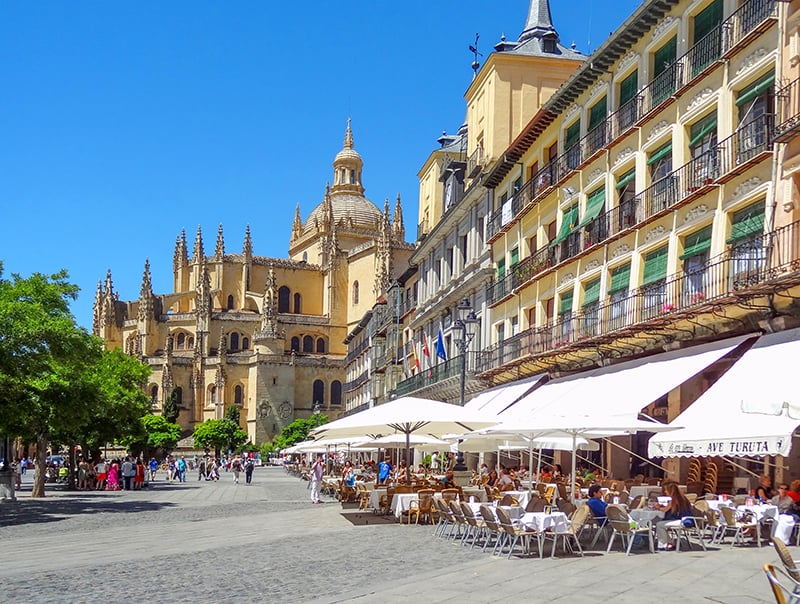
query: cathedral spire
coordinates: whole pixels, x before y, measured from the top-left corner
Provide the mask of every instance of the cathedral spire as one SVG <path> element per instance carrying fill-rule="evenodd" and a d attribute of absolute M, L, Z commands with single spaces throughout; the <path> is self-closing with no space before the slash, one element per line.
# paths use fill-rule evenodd
<path fill-rule="evenodd" d="M 251 233 L 249 224 L 246 225 L 245 236 L 243 244 L 243 253 L 246 258 L 251 258 L 253 253 L 252 246 Z"/>
<path fill-rule="evenodd" d="M 182 229 L 180 234 L 176 238 L 176 242 L 173 260 L 173 265 L 174 271 L 188 263 L 188 258 L 185 229 Z"/>
<path fill-rule="evenodd" d="M 295 214 L 292 227 L 292 239 L 295 239 L 301 236 L 303 227 L 301 215 L 300 210 L 300 205 L 299 202 L 296 206 Z"/>
<path fill-rule="evenodd" d="M 531 0 L 525 27 L 519 37 L 519 43 L 521 44 L 533 38 L 537 38 L 542 39 L 545 35 L 554 36 L 556 41 L 558 41 L 558 35 L 552 21 L 549 0 Z"/>
<path fill-rule="evenodd" d="M 200 263 L 204 261 L 205 257 L 203 245 L 202 230 L 200 225 L 198 225 L 194 246 L 192 258 L 192 262 L 196 263 Z"/>
<path fill-rule="evenodd" d="M 346 131 L 344 141 L 344 148 L 349 150 L 353 149 L 354 144 L 351 126 L 351 118 L 348 117 Z"/>
<path fill-rule="evenodd" d="M 224 242 L 223 227 L 221 223 L 218 228 L 215 250 L 215 259 L 222 260 L 224 256 Z"/>
<path fill-rule="evenodd" d="M 98 280 L 93 308 L 93 318 L 92 333 L 98 337 L 100 334 L 102 303 L 102 280 Z"/>
<path fill-rule="evenodd" d="M 398 193 L 394 209 L 393 224 L 393 233 L 395 241 L 404 242 L 405 240 L 405 232 L 402 209 L 400 192 Z"/>
<path fill-rule="evenodd" d="M 144 269 L 141 286 L 137 317 L 139 321 L 143 321 L 152 316 L 153 312 L 153 297 L 151 276 L 149 259 L 146 259 Z"/>
<path fill-rule="evenodd" d="M 362 180 L 363 161 L 360 155 L 354 148 L 354 143 L 351 125 L 351 121 L 348 117 L 348 120 L 344 139 L 343 148 L 336 156 L 333 163 L 334 173 L 332 192 L 334 194 L 341 192 L 353 193 L 363 195 L 364 191 Z"/>

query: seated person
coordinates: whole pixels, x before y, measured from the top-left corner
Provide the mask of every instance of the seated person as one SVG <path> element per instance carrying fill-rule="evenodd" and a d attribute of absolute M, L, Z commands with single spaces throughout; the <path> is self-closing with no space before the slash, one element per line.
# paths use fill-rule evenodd
<path fill-rule="evenodd" d="M 777 506 L 780 514 L 794 514 L 794 505 L 795 503 L 793 499 L 788 493 L 788 485 L 785 483 L 779 483 L 778 492 L 770 501 L 773 505 Z"/>
<path fill-rule="evenodd" d="M 452 469 L 448 469 L 445 474 L 439 481 L 446 487 L 454 487 L 454 473 Z"/>
<path fill-rule="evenodd" d="M 546 483 L 551 482 L 552 478 L 552 472 L 549 466 L 545 466 L 542 470 L 539 478 L 540 482 Z"/>
<path fill-rule="evenodd" d="M 588 497 L 587 504 L 590 508 L 599 525 L 604 526 L 606 522 L 606 513 L 607 503 L 603 501 L 602 496 L 601 485 L 595 483 L 590 486 L 588 490 Z"/>
<path fill-rule="evenodd" d="M 396 482 L 401 483 L 406 483 L 408 476 L 407 469 L 405 463 L 401 461 L 395 477 Z"/>
<path fill-rule="evenodd" d="M 495 487 L 498 480 L 498 476 L 496 471 L 492 470 L 488 475 L 485 480 L 484 484 L 490 487 Z"/>
<path fill-rule="evenodd" d="M 772 487 L 772 481 L 770 477 L 766 475 L 764 475 L 759 478 L 759 485 L 756 491 L 756 497 L 761 502 L 766 502 L 772 499 L 776 495 Z"/>
<path fill-rule="evenodd" d="M 679 485 L 674 482 L 668 482 L 665 486 L 666 495 L 671 498 L 670 503 L 664 506 L 659 506 L 659 509 L 665 512 L 664 519 L 656 523 L 656 533 L 659 549 L 674 550 L 675 548 L 674 544 L 669 543 L 669 538 L 668 529 L 674 529 L 682 527 L 682 517 L 692 516 L 692 508 L 690 503 L 680 490 Z"/>
<path fill-rule="evenodd" d="M 507 491 L 514 490 L 515 484 L 509 473 L 507 469 L 503 469 L 499 478 L 495 486 L 501 491 Z"/>
<path fill-rule="evenodd" d="M 790 488 L 788 492 L 787 490 L 787 495 L 792 498 L 795 503 L 800 503 L 800 480 L 795 480 L 790 483 Z"/>

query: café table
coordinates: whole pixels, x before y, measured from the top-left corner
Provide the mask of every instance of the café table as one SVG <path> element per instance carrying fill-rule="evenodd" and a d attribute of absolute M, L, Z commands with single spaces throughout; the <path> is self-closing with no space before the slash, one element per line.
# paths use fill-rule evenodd
<path fill-rule="evenodd" d="M 526 528 L 531 529 L 536 531 L 540 558 L 543 558 L 543 541 L 545 532 L 549 530 L 555 533 L 568 531 L 570 525 L 570 521 L 565 513 L 558 511 L 552 511 L 550 512 L 529 512 L 524 514 L 520 520 L 520 524 Z M 555 550 L 555 542 L 553 547 Z"/>
<path fill-rule="evenodd" d="M 664 518 L 664 512 L 660 510 L 640 509 L 629 510 L 629 517 L 640 525 L 638 526 L 652 526 L 655 520 L 656 521 Z"/>
<path fill-rule="evenodd" d="M 708 508 L 715 511 L 719 511 L 723 507 L 727 507 L 734 508 L 736 507 L 732 500 L 728 499 L 711 499 L 713 500 L 706 499 L 706 501 Z"/>
<path fill-rule="evenodd" d="M 380 508 L 380 500 L 382 496 L 386 495 L 387 491 L 386 487 L 376 487 L 370 494 L 369 504 L 369 508 L 376 510 Z"/>

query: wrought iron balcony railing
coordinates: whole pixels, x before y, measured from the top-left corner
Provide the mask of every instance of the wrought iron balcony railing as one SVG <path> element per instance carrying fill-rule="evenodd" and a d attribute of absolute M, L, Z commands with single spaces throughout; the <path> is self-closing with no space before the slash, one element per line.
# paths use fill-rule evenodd
<path fill-rule="evenodd" d="M 775 94 L 776 108 L 776 116 L 774 132 L 774 140 L 777 142 L 787 142 L 796 136 L 800 130 L 800 77 L 777 90 Z"/>
<path fill-rule="evenodd" d="M 403 396 L 421 389 L 435 384 L 446 379 L 459 376 L 461 371 L 462 355 L 459 355 L 438 364 L 430 368 L 423 368 L 422 371 L 398 383 L 394 393 L 399 396 Z M 472 371 L 475 366 L 475 360 L 476 352 L 467 352 L 467 370 Z"/>

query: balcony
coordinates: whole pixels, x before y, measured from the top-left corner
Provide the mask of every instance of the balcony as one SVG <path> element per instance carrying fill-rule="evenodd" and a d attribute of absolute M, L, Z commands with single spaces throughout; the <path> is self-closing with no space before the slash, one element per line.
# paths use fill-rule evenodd
<path fill-rule="evenodd" d="M 774 141 L 783 143 L 793 139 L 800 131 L 800 78 L 798 78 L 776 91 L 775 97 L 776 103 L 776 116 L 774 132 Z"/>
<path fill-rule="evenodd" d="M 724 48 L 724 56 L 728 57 L 737 49 L 746 45 L 756 36 L 767 29 L 777 18 L 776 0 L 750 0 L 744 4 L 730 15 L 722 24 Z"/>
<path fill-rule="evenodd" d="M 353 347 L 350 347 L 346 355 L 345 360 L 345 364 L 349 363 L 356 358 L 362 354 L 370 345 L 370 341 L 368 338 L 364 338 L 360 343 Z"/>
<path fill-rule="evenodd" d="M 535 174 L 515 193 L 513 201 L 507 209 L 500 208 L 492 214 L 487 225 L 487 237 L 490 243 L 506 226 L 510 226 L 518 215 L 535 206 L 555 185 L 558 180 L 558 159 L 555 159 L 545 165 Z"/>
<path fill-rule="evenodd" d="M 484 150 L 482 146 L 478 146 L 472 154 L 470 154 L 467 160 L 467 169 L 466 174 L 467 178 L 475 178 L 483 170 L 485 158 L 484 157 Z"/>
<path fill-rule="evenodd" d="M 460 376 L 462 360 L 462 356 L 460 355 L 436 365 L 429 369 L 424 368 L 421 372 L 397 384 L 395 391 L 396 396 L 404 396 L 440 382 L 449 378 Z M 471 367 L 475 367 L 475 352 L 467 352 L 467 370 L 469 373 Z"/>
<path fill-rule="evenodd" d="M 720 164 L 720 180 L 723 181 L 742 172 L 763 157 L 771 154 L 773 147 L 773 130 L 774 116 L 770 114 L 765 114 L 745 124 L 740 125 L 732 135 L 719 143 L 718 148 L 718 153 Z"/>
<path fill-rule="evenodd" d="M 355 379 L 345 383 L 342 388 L 344 392 L 349 392 L 354 390 L 365 384 L 369 381 L 370 375 L 369 370 L 365 370 Z"/>
<path fill-rule="evenodd" d="M 722 305 L 738 303 L 746 299 L 777 292 L 800 283 L 800 221 L 794 223 L 729 248 L 726 252 L 709 260 L 703 267 L 689 273 L 683 272 L 631 292 L 627 295 L 602 304 L 591 304 L 576 312 L 560 316 L 558 320 L 544 326 L 532 328 L 487 348 L 479 353 L 476 373 L 486 373 L 542 355 L 551 355 L 562 351 L 596 347 L 610 339 L 634 335 L 642 331 L 668 330 L 672 322 L 704 312 L 713 312 Z"/>

